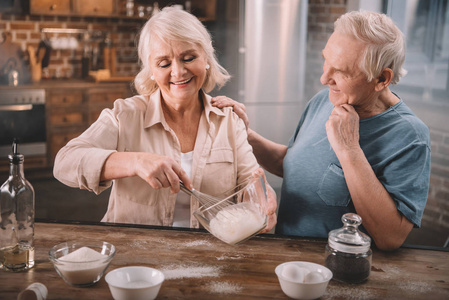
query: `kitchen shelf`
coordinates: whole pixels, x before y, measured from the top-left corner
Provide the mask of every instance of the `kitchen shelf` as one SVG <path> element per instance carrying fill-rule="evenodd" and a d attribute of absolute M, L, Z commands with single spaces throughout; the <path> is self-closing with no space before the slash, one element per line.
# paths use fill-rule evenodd
<path fill-rule="evenodd" d="M 119 19 L 146 22 L 149 18 L 148 16 L 140 17 L 137 14 L 133 16 L 127 16 L 126 13 L 122 8 L 123 4 L 120 0 L 101 0 L 101 3 L 108 3 L 105 10 L 99 6 L 90 10 L 82 10 L 83 5 L 79 5 L 80 1 L 88 1 L 86 0 L 30 0 L 30 14 L 37 16 L 53 16 L 76 17 L 90 18 L 113 19 Z M 216 16 L 217 0 L 191 0 L 191 12 L 202 22 L 210 22 L 216 20 Z M 155 2 L 163 3 L 161 7 L 175 3 L 162 0 L 150 2 L 135 0 L 135 10 L 141 4 L 152 4 Z M 186 1 L 176 1 L 176 3 L 183 3 Z"/>

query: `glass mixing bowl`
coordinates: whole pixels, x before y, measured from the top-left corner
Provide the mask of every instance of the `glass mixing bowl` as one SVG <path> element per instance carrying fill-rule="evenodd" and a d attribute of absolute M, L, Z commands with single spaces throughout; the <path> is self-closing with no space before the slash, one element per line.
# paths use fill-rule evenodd
<path fill-rule="evenodd" d="M 247 182 L 238 186 L 224 195 L 232 195 L 225 197 L 213 197 L 221 200 L 213 201 L 209 204 L 204 204 L 196 211 L 193 214 L 204 228 L 216 237 L 226 243 L 233 245 L 244 242 L 260 232 L 266 227 L 268 218 L 266 214 L 267 198 L 267 192 L 263 178 L 254 178 Z"/>
<path fill-rule="evenodd" d="M 106 242 L 64 242 L 53 247 L 49 252 L 49 258 L 58 274 L 62 277 L 64 281 L 70 285 L 78 287 L 85 287 L 90 286 L 99 281 L 108 267 L 114 256 L 116 251 L 114 245 Z"/>

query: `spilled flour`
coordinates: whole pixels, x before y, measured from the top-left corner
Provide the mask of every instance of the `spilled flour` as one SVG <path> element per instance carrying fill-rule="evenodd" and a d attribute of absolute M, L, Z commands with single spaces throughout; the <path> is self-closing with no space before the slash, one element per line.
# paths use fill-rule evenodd
<path fill-rule="evenodd" d="M 338 286 L 339 287 L 331 286 L 329 285 L 323 298 L 328 299 L 327 297 L 335 298 L 339 299 L 352 300 L 361 300 L 376 299 L 376 295 L 372 292 L 368 290 L 364 289 L 357 285 L 353 287 L 354 286 L 346 286 L 348 287 Z"/>
<path fill-rule="evenodd" d="M 210 284 L 206 286 L 207 289 L 209 293 L 220 294 L 238 294 L 243 288 L 239 285 L 227 282 L 211 282 Z"/>
<path fill-rule="evenodd" d="M 193 278 L 212 277 L 216 277 L 220 276 L 221 272 L 221 268 L 216 266 L 198 265 L 193 266 L 183 265 L 169 265 L 171 266 L 164 267 L 160 269 L 164 275 L 166 280 L 174 279 L 187 278 Z"/>
<path fill-rule="evenodd" d="M 188 247 L 205 246 L 212 246 L 212 245 L 209 241 L 205 240 L 197 240 L 193 241 L 180 244 L 181 247 Z"/>
<path fill-rule="evenodd" d="M 228 255 L 224 254 L 218 257 L 215 258 L 220 261 L 221 260 L 236 260 L 243 259 L 247 256 L 239 254 L 230 254 Z"/>
<path fill-rule="evenodd" d="M 130 245 L 131 248 L 142 249 L 147 249 L 147 245 L 148 247 L 149 245 L 148 241 L 142 240 L 134 240 Z"/>
<path fill-rule="evenodd" d="M 165 245 L 167 248 L 171 249 L 176 248 L 174 249 L 186 248 L 202 246 L 210 247 L 214 245 L 213 244 L 207 240 L 195 240 L 187 242 L 180 243 L 166 240 L 164 239 L 159 239 L 157 240 L 135 240 L 131 242 L 129 246 L 132 248 L 139 249 L 151 249 L 153 244 L 156 243 Z"/>

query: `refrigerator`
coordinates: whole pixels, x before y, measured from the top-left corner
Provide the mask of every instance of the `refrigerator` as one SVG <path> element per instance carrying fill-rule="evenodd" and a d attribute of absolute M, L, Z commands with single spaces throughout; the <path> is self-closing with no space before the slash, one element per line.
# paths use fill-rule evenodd
<path fill-rule="evenodd" d="M 239 100 L 245 104 L 250 122 L 250 127 L 263 136 L 273 141 L 287 145 L 296 127 L 303 109 L 306 102 L 303 98 L 305 69 L 308 0 L 246 0 L 240 1 L 239 70 Z M 275 189 L 279 198 L 282 179 L 269 173 L 268 181 Z"/>

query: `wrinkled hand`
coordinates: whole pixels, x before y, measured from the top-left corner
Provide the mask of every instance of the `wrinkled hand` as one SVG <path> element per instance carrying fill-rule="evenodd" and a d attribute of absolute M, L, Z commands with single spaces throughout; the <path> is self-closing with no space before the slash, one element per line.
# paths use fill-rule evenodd
<path fill-rule="evenodd" d="M 220 108 L 227 107 L 232 107 L 234 112 L 242 119 L 244 123 L 247 130 L 248 130 L 249 126 L 249 121 L 248 117 L 246 113 L 246 109 L 245 105 L 225 96 L 216 96 L 218 97 L 213 97 L 211 100 L 211 104 L 216 107 Z"/>
<path fill-rule="evenodd" d="M 181 180 L 185 184 L 187 188 L 193 188 L 192 183 L 186 172 L 182 168 L 173 158 L 167 156 L 163 156 L 152 153 L 139 153 L 134 164 L 135 173 L 149 184 L 152 188 L 157 189 L 170 187 L 172 193 L 177 193 L 180 189 L 179 181 Z"/>
<path fill-rule="evenodd" d="M 258 168 L 252 173 L 253 177 L 257 178 L 261 176 L 262 176 L 267 190 L 267 200 L 268 200 L 267 204 L 265 208 L 268 219 L 266 228 L 262 231 L 261 232 L 261 233 L 265 233 L 270 231 L 276 225 L 277 221 L 276 211 L 277 207 L 277 199 L 276 194 L 272 187 L 267 182 L 264 170 L 262 168 Z"/>
<path fill-rule="evenodd" d="M 334 151 L 338 157 L 340 153 L 357 149 L 360 149 L 359 140 L 359 116 L 352 105 L 344 104 L 343 105 L 334 107 L 334 108 L 326 124 L 326 130 L 328 139 Z"/>

